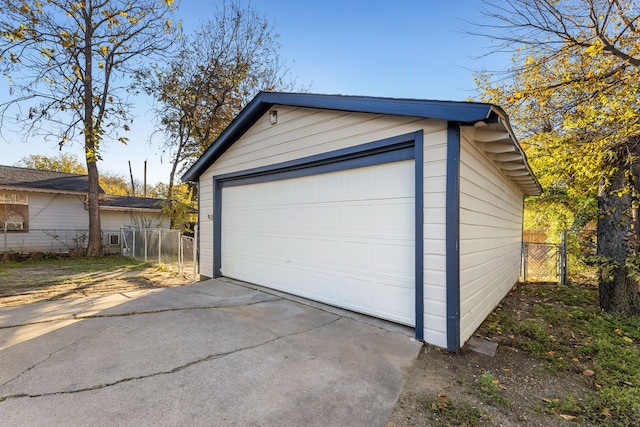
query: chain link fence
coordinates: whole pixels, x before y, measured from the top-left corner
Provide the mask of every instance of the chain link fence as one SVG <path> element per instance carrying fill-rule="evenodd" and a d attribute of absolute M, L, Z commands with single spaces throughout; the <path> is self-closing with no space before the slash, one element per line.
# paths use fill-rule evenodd
<path fill-rule="evenodd" d="M 522 265 L 522 277 L 525 282 L 532 282 L 536 281 L 547 282 L 560 282 L 562 275 L 562 266 L 563 262 L 561 244 L 532 242 L 523 242 Z"/>
<path fill-rule="evenodd" d="M 117 230 L 102 230 L 103 251 L 105 255 L 121 254 L 141 261 L 165 265 L 177 269 L 180 274 L 191 274 L 193 279 L 197 279 L 198 270 L 197 261 L 197 240 L 193 237 L 183 235 L 179 230 L 159 229 L 139 229 L 124 228 Z M 0 229 L 0 246 L 2 254 L 11 254 L 22 256 L 50 254 L 55 255 L 68 254 L 74 256 L 84 256 L 88 242 L 89 230 L 49 229 L 8 230 Z M 193 235 L 197 236 L 197 230 Z"/>
<path fill-rule="evenodd" d="M 46 254 L 68 254 L 86 249 L 88 241 L 89 230 L 51 229 L 32 229 L 16 231 L 0 229 L 0 244 L 3 253 L 13 253 L 22 255 L 26 255 L 40 252 Z M 120 244 L 119 242 L 120 230 L 102 230 L 102 243 L 105 254 L 116 254 L 120 253 Z"/>
<path fill-rule="evenodd" d="M 120 242 L 122 255 L 134 258 L 141 261 L 173 266 L 181 273 L 190 274 L 195 281 L 197 274 L 197 240 L 193 237 L 183 235 L 179 230 L 163 229 L 144 229 L 122 228 L 120 232 L 121 238 Z M 197 236 L 197 230 L 193 235 Z"/>
<path fill-rule="evenodd" d="M 597 252 L 597 234 L 595 229 L 564 229 L 560 236 L 549 236 L 545 230 L 526 230 L 523 236 L 522 255 L 522 271 L 521 278 L 525 281 L 533 282 L 537 281 L 554 282 L 565 284 L 572 278 L 589 272 L 594 266 L 594 257 Z M 559 243 L 552 243 L 547 240 L 559 240 Z"/>

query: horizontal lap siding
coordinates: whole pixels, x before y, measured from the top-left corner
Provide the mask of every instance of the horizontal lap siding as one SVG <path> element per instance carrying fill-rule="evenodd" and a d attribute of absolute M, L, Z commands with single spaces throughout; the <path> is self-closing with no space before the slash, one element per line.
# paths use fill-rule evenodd
<path fill-rule="evenodd" d="M 198 198 L 199 206 L 199 236 L 198 240 L 199 248 L 199 271 L 201 276 L 213 277 L 213 221 L 212 217 L 213 213 L 213 188 L 212 175 L 207 172 L 199 178 Z"/>
<path fill-rule="evenodd" d="M 84 196 L 78 195 L 48 194 L 46 193 L 29 193 L 29 229 L 65 229 L 72 230 L 88 228 L 89 219 L 88 212 L 85 208 L 84 201 Z"/>
<path fill-rule="evenodd" d="M 424 341 L 443 347 L 447 346 L 446 309 L 446 172 L 447 139 L 446 123 L 441 121 L 442 127 L 437 131 L 425 136 L 424 141 L 424 285 Z"/>
<path fill-rule="evenodd" d="M 158 212 L 138 212 L 114 211 L 101 211 L 100 215 L 101 219 L 101 228 L 104 230 L 118 230 L 123 227 L 146 228 L 169 228 L 170 219 L 166 217 L 163 219 Z"/>
<path fill-rule="evenodd" d="M 465 136 L 464 127 L 461 140 L 460 185 L 460 314 L 461 344 L 467 340 L 518 280 L 520 269 L 520 258 L 522 227 L 523 194 L 486 159 Z"/>
<path fill-rule="evenodd" d="M 204 276 L 213 276 L 213 221 L 207 216 L 213 214 L 212 185 L 214 176 L 284 162 L 379 140 L 420 130 L 424 130 L 424 220 L 424 255 L 425 341 L 446 347 L 445 248 L 445 199 L 446 153 L 446 122 L 442 121 L 314 109 L 283 106 L 273 106 L 278 112 L 278 125 L 270 125 L 266 115 L 261 118 L 200 177 L 200 271 Z"/>

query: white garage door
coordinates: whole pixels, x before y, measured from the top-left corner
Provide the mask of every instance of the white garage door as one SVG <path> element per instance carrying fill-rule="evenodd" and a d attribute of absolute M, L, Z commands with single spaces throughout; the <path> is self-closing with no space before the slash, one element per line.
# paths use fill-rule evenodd
<path fill-rule="evenodd" d="M 297 178 L 246 185 L 223 187 L 222 195 L 221 273 L 225 276 L 284 291 L 311 299 L 404 324 L 414 325 L 415 301 L 414 161 L 412 160 Z"/>

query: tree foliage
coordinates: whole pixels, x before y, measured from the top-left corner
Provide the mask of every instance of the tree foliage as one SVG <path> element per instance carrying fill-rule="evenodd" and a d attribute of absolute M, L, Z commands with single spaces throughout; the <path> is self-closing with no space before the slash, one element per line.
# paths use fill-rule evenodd
<path fill-rule="evenodd" d="M 131 121 L 126 90 L 131 87 L 131 76 L 140 59 L 166 49 L 173 42 L 168 35 L 174 26 L 169 15 L 174 9 L 173 0 L 87 0 L 83 1 L 63 0 L 1 0 L 3 12 L 0 18 L 0 68 L 9 81 L 12 100 L 2 105 L 0 111 L 3 127 L 11 122 L 21 125 L 25 137 L 42 134 L 63 146 L 77 137 L 83 138 L 89 182 L 88 198 L 90 231 L 87 255 L 96 256 L 102 254 L 98 200 L 98 171 L 96 163 L 100 158 L 101 144 L 110 136 L 126 144 L 127 138 L 115 130 L 128 131 Z"/>
<path fill-rule="evenodd" d="M 183 38 L 177 58 L 140 75 L 140 79 L 146 91 L 156 99 L 156 114 L 159 119 L 158 128 L 165 141 L 163 148 L 172 161 L 166 198 L 175 202 L 180 191 L 174 193 L 175 176 L 190 166 L 213 142 L 247 103 L 258 91 L 290 88 L 292 84 L 284 81 L 288 73 L 279 56 L 279 45 L 273 24 L 259 14 L 249 6 L 244 6 L 239 2 L 224 2 L 215 12 L 212 19 L 204 24 L 193 34 Z M 169 206 L 169 211 L 177 211 Z"/>
<path fill-rule="evenodd" d="M 65 153 L 60 153 L 56 156 L 30 155 L 22 158 L 15 166 L 39 170 L 53 171 L 74 174 L 87 174 L 86 166 L 82 163 L 76 155 Z M 100 186 L 106 194 L 127 196 L 132 194 L 131 188 L 126 179 L 119 175 L 108 171 L 100 173 L 99 180 Z"/>
<path fill-rule="evenodd" d="M 17 166 L 39 170 L 63 172 L 73 174 L 86 174 L 86 166 L 80 161 L 76 155 L 64 153 L 60 153 L 56 156 L 51 157 L 43 155 L 31 155 L 21 158 L 17 165 Z"/>
<path fill-rule="evenodd" d="M 637 216 L 637 164 L 640 151 L 636 142 L 640 131 L 640 26 L 640 3 L 634 0 L 508 0 L 483 2 L 488 21 L 476 27 L 477 31 L 499 41 L 499 50 L 510 50 L 513 55 L 511 68 L 500 74 L 480 73 L 478 79 L 485 100 L 501 104 L 510 114 L 534 169 L 545 189 L 543 197 L 527 201 L 527 207 L 538 211 L 531 218 L 538 221 L 551 212 L 555 216 L 550 221 L 566 221 L 568 226 L 581 226 L 591 220 L 598 221 L 600 254 L 605 255 L 609 266 L 615 265 L 617 281 L 606 281 L 611 274 L 601 275 L 601 297 L 607 288 L 631 289 L 629 283 L 623 283 L 619 278 L 637 274 L 638 259 L 633 247 L 637 246 L 638 231 L 633 218 Z M 640 306 L 636 297 L 636 306 L 626 307 L 620 302 L 602 302 L 603 308 L 639 314 Z M 630 220 L 609 221 L 618 214 Z M 607 248 L 613 242 L 617 249 Z M 618 238 L 620 229 L 625 238 Z M 622 298 L 629 301 L 631 293 Z"/>

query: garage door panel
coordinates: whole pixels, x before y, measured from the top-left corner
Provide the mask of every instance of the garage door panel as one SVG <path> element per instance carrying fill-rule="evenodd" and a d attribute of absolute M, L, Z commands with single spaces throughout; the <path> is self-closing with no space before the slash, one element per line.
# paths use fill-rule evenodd
<path fill-rule="evenodd" d="M 388 164 L 292 179 L 222 188 L 221 274 L 254 283 L 405 324 L 414 325 L 415 275 L 414 267 L 415 249 L 413 183 L 413 161 Z"/>
<path fill-rule="evenodd" d="M 352 172 L 345 176 L 344 196 L 348 199 L 359 200 L 378 197 L 375 190 L 376 175 L 376 171 L 364 168 Z"/>
<path fill-rule="evenodd" d="M 313 299 L 318 298 L 323 301 L 332 304 L 338 305 L 340 301 L 337 296 L 339 287 L 341 282 L 341 276 L 335 273 L 323 272 L 315 271 L 314 277 L 312 295 Z"/>
<path fill-rule="evenodd" d="M 346 240 L 340 245 L 341 249 L 341 255 L 342 267 L 349 269 L 359 269 L 367 272 L 372 270 L 372 259 L 373 249 L 369 243 L 357 241 L 350 241 Z"/>
<path fill-rule="evenodd" d="M 393 276 L 410 282 L 413 278 L 413 271 L 415 252 L 413 245 L 409 245 L 403 242 L 389 242 L 382 246 L 376 246 L 374 253 L 373 265 L 375 265 L 377 274 L 384 274 Z"/>
<path fill-rule="evenodd" d="M 315 210 L 314 221 L 314 231 L 321 233 L 340 233 L 340 210 L 338 206 L 319 205 Z"/>
<path fill-rule="evenodd" d="M 404 238 L 409 234 L 414 235 L 415 231 L 415 225 L 413 219 L 414 215 L 413 208 L 413 202 L 403 200 L 386 201 L 378 206 L 379 220 L 376 230 L 377 235 L 392 237 Z"/>
<path fill-rule="evenodd" d="M 291 219 L 290 224 L 292 231 L 303 233 L 308 233 L 312 231 L 313 227 L 313 222 L 314 212 L 313 208 L 307 206 L 305 207 L 293 207 L 291 213 Z"/>
<path fill-rule="evenodd" d="M 376 206 L 371 203 L 364 203 L 360 202 L 345 205 L 343 210 L 342 223 L 341 225 L 344 231 L 348 233 L 361 232 L 373 232 L 375 228 L 376 218 Z"/>
<path fill-rule="evenodd" d="M 279 207 L 270 209 L 267 214 L 269 219 L 269 224 L 268 229 L 274 232 L 280 232 L 288 230 L 290 226 L 290 210 L 285 207 Z M 259 231 L 262 227 L 258 228 Z"/>
<path fill-rule="evenodd" d="M 291 262 L 300 263 L 308 265 L 313 265 L 313 240 L 308 238 L 307 239 L 299 238 L 293 238 L 289 241 L 291 250 L 289 256 Z"/>

